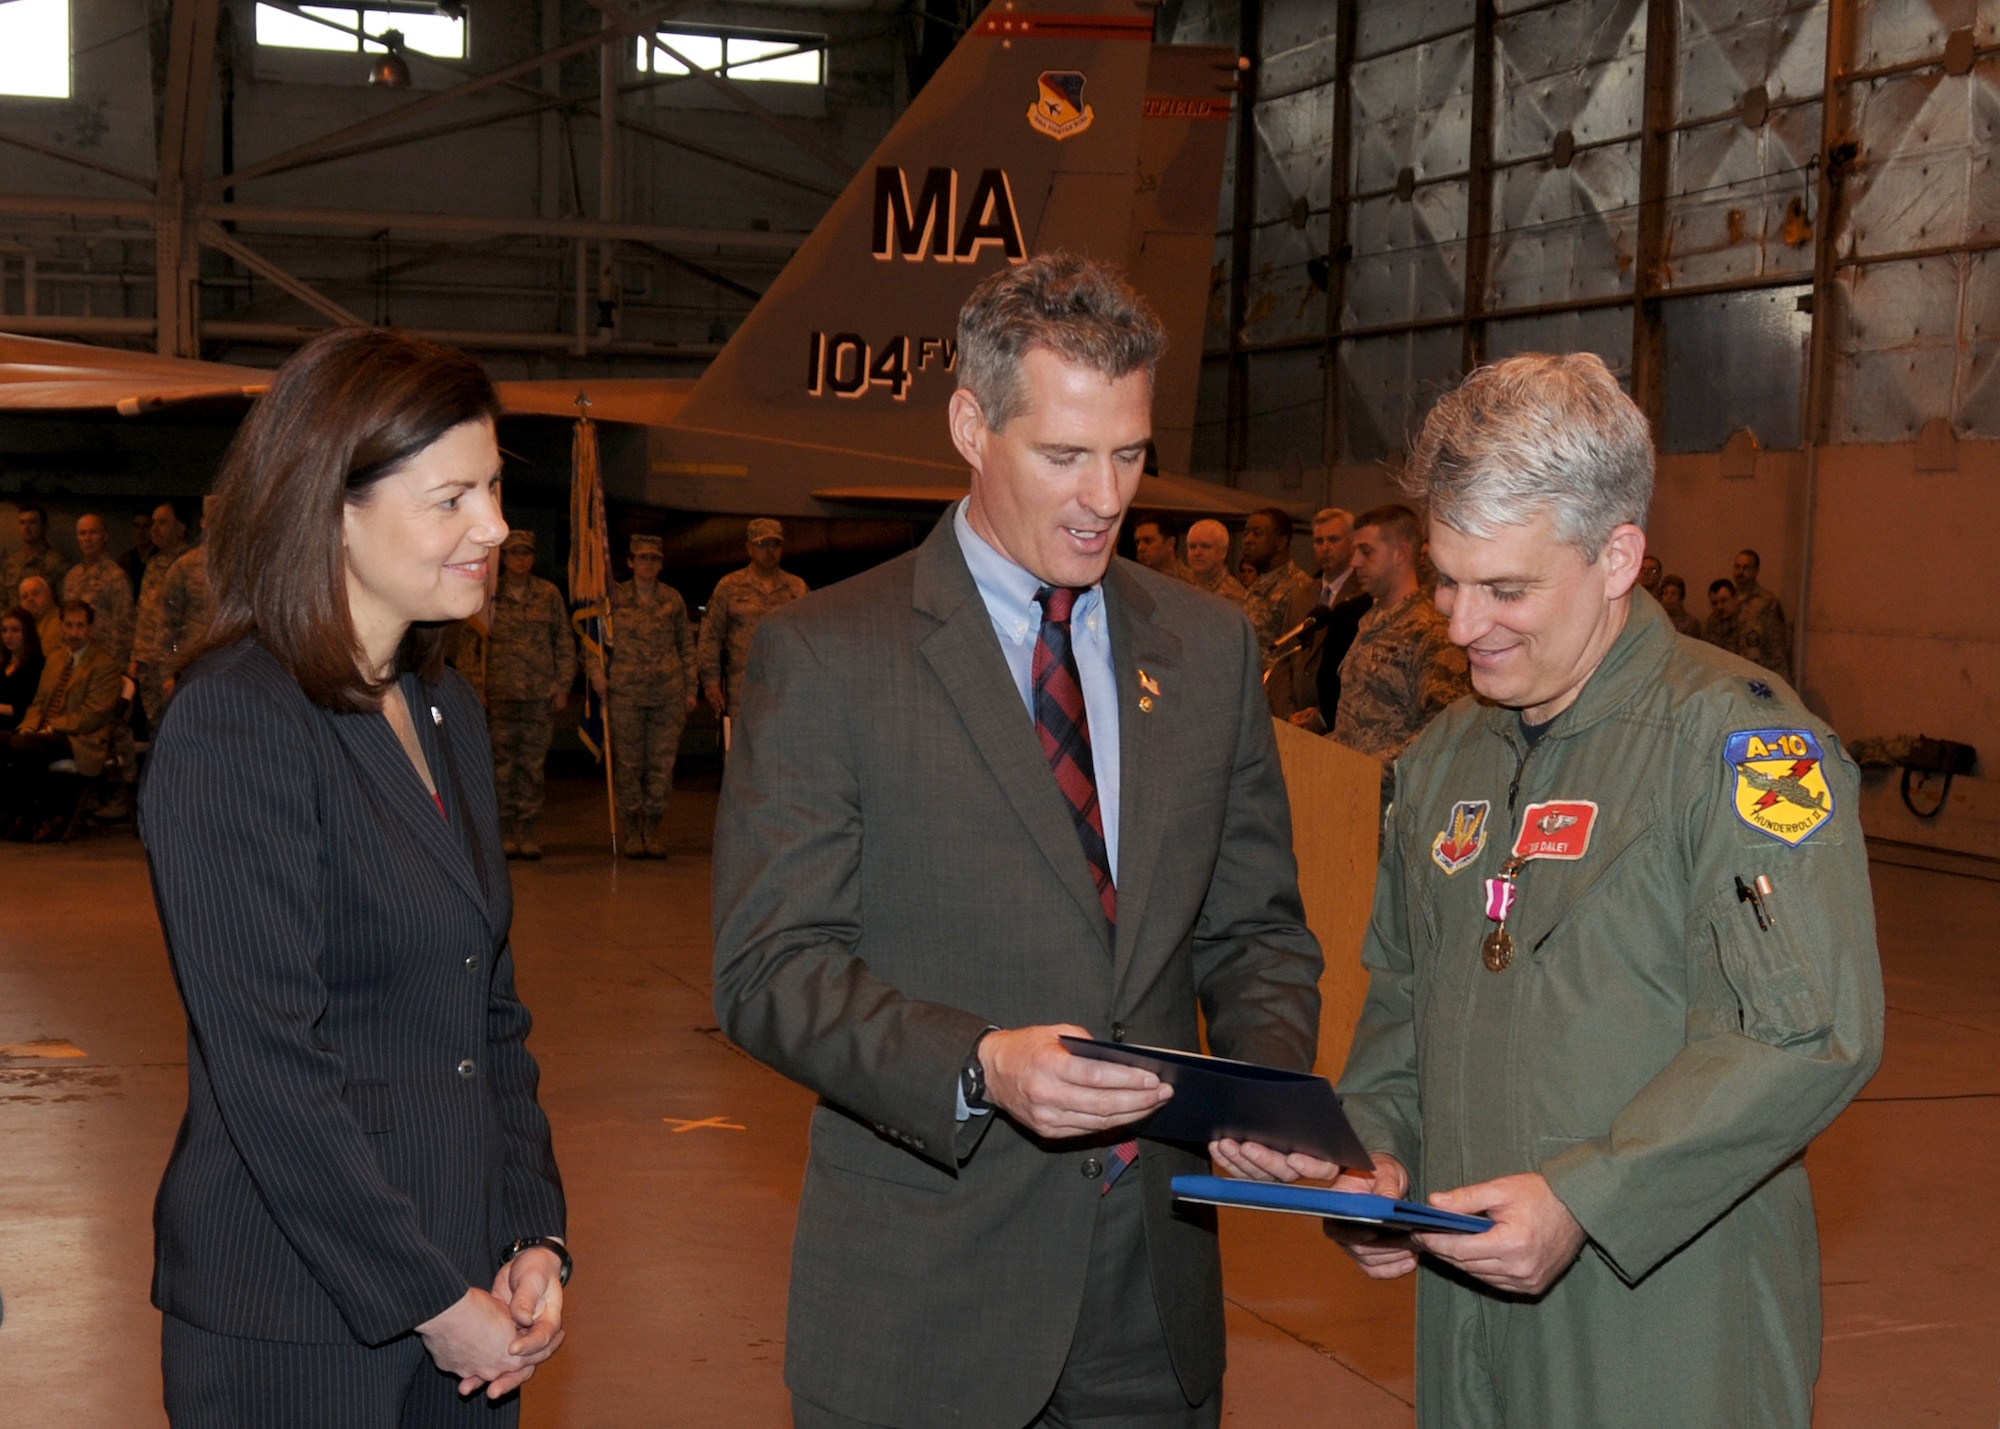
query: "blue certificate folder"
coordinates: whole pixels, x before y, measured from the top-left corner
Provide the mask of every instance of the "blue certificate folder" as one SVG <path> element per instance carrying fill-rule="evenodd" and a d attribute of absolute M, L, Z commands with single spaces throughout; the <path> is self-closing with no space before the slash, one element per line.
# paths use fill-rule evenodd
<path fill-rule="evenodd" d="M 1176 1195 L 1183 1199 L 1222 1206 L 1241 1207 L 1315 1216 L 1377 1226 L 1386 1230 L 1477 1234 L 1493 1228 L 1489 1218 L 1446 1212 L 1433 1207 L 1376 1195 L 1201 1175 L 1174 1176 L 1171 1185 Z"/>
<path fill-rule="evenodd" d="M 1149 1070 L 1174 1089 L 1174 1097 L 1134 1129 L 1144 1136 L 1205 1146 L 1216 1139 L 1256 1142 L 1279 1152 L 1303 1152 L 1350 1168 L 1370 1168 L 1372 1160 L 1348 1121 L 1329 1081 L 1316 1075 L 1181 1051 L 1063 1036 L 1061 1040 L 1073 1054 Z"/>

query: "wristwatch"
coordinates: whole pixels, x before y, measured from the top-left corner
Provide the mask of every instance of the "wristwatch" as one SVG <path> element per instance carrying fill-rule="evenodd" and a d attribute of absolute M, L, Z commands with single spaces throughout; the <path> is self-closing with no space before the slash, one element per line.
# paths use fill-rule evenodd
<path fill-rule="evenodd" d="M 990 1105 L 986 1099 L 986 1081 L 985 1070 L 980 1059 L 979 1049 L 986 1036 L 998 1028 L 988 1026 L 975 1042 L 960 1072 L 960 1092 L 967 1109 L 980 1110 L 988 1109 Z"/>
<path fill-rule="evenodd" d="M 566 1287 L 571 1277 L 574 1266 L 573 1259 L 567 1247 L 562 1241 L 549 1236 L 535 1235 L 518 1239 L 500 1255 L 500 1263 L 507 1264 L 527 1250 L 538 1247 L 549 1249 L 560 1258 L 559 1284 Z"/>

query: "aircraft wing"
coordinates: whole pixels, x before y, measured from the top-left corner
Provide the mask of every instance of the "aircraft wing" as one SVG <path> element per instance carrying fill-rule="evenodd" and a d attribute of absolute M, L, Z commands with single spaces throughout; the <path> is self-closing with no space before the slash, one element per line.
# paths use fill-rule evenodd
<path fill-rule="evenodd" d="M 582 379 L 501 381 L 495 384 L 507 415 L 537 415 L 574 418 L 579 415 L 578 397 L 588 397 L 590 415 L 597 419 L 652 426 L 671 424 L 685 403 L 695 384 L 693 379 Z"/>
<path fill-rule="evenodd" d="M 0 410 L 25 411 L 115 410 L 128 416 L 173 405 L 216 399 L 246 402 L 269 387 L 269 371 L 10 334 L 0 333 Z"/>

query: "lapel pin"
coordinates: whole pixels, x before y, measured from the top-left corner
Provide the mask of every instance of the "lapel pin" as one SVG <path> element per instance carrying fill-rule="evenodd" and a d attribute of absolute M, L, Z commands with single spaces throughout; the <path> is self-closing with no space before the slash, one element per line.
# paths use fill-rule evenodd
<path fill-rule="evenodd" d="M 435 725 L 441 727 L 444 721 L 443 716 L 438 706 L 432 705 L 430 711 Z"/>
<path fill-rule="evenodd" d="M 1161 694 L 1160 685 L 1142 668 L 1137 671 L 1140 687 L 1149 695 L 1157 697 Z"/>
<path fill-rule="evenodd" d="M 1138 705 L 1141 712 L 1151 712 L 1154 702 L 1150 696 L 1142 696 L 1138 702 Z"/>

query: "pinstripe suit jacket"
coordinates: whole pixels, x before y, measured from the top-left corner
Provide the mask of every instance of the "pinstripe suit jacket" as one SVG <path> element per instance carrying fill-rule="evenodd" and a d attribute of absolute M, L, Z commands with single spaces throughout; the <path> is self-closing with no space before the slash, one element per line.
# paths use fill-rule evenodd
<path fill-rule="evenodd" d="M 772 613 L 759 628 L 718 820 L 715 861 L 716 1005 L 723 1026 L 745 1049 L 820 1093 L 793 1251 L 787 1381 L 815 1403 L 870 1424 L 1015 1429 L 1035 1416 L 1055 1386 L 1077 1327 L 1101 1187 L 1088 1164 L 1121 1137 L 1040 1142 L 1001 1114 L 956 1121 L 957 1073 L 982 1029 L 1070 1022 L 1138 1044 L 1197 1048 L 1200 1016 L 1219 1054 L 1304 1069 L 1316 1053 L 1321 958 L 1298 897 L 1286 795 L 1262 688 L 1257 643 L 1241 611 L 1122 559 L 1103 581 L 1120 713 L 1121 804 L 1118 924 L 1106 921 L 1073 824 L 947 517 L 917 551 Z M 1209 1168 L 1203 1154 L 1148 1141 L 1135 1168 L 1157 1305 L 1182 1389 L 1197 1403 L 1218 1385 L 1224 1360 L 1220 1269 L 1212 1214 L 1174 1205 L 1170 1177 Z"/>
<path fill-rule="evenodd" d="M 455 673 L 434 688 L 407 674 L 402 685 L 450 821 L 440 817 L 384 716 L 334 713 L 313 704 L 269 653 L 250 639 L 201 661 L 183 682 L 158 732 L 139 803 L 157 905 L 189 1023 L 189 1103 L 156 1204 L 156 1306 L 212 1332 L 278 1341 L 384 1343 L 449 1307 L 471 1286 L 490 1286 L 500 1250 L 526 1234 L 562 1234 L 565 1204 L 526 1038 L 531 1018 L 516 996 L 510 947 L 511 891 L 499 844 L 489 749 L 479 702 Z"/>

